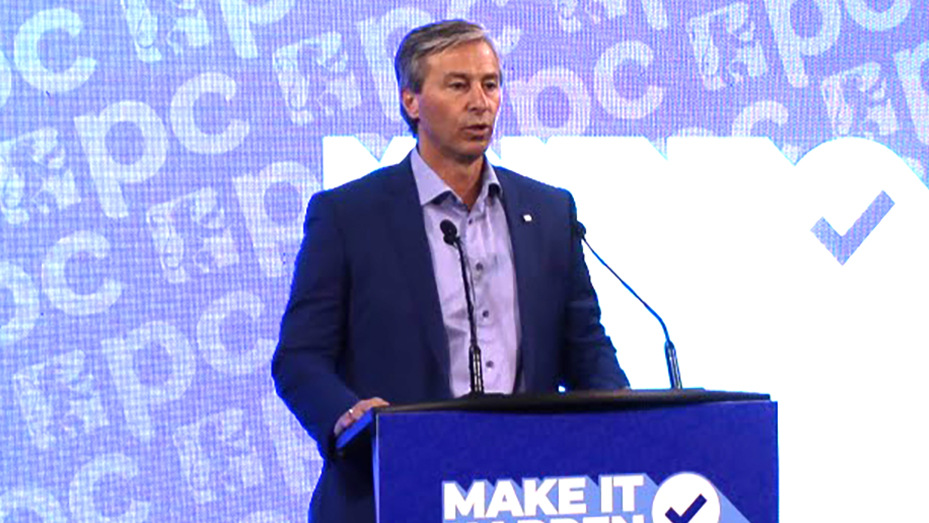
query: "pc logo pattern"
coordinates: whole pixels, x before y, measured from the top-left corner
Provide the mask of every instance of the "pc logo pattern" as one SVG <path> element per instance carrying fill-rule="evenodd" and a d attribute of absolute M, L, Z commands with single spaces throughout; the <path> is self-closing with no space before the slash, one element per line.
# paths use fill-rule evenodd
<path fill-rule="evenodd" d="M 74 0 L 15 1 L 0 14 L 0 386 L 2 393 L 0 519 L 169 521 L 301 521 L 321 463 L 315 447 L 273 395 L 267 368 L 288 289 L 290 270 L 301 236 L 304 205 L 323 184 L 322 138 L 349 135 L 380 144 L 406 132 L 398 113 L 390 54 L 405 30 L 450 15 L 484 22 L 503 52 L 507 96 L 499 121 L 500 136 L 645 136 L 660 149 L 670 136 L 768 135 L 794 163 L 813 147 L 836 137 L 866 137 L 892 149 L 929 185 L 929 13 L 918 0 L 896 0 L 881 11 L 865 0 L 764 0 L 697 2 L 662 0 L 587 0 L 547 3 L 519 1 L 354 2 L 123 0 L 102 5 Z M 895 209 L 895 198 L 879 190 L 851 228 L 838 231 L 824 218 L 807 226 L 838 264 L 847 264 Z M 679 522 L 689 507 L 674 506 Z"/>

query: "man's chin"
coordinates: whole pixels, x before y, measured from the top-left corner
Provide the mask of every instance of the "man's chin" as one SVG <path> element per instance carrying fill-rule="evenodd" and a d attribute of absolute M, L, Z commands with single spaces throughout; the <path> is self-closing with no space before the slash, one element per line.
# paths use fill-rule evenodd
<path fill-rule="evenodd" d="M 465 163 L 470 163 L 483 157 L 489 146 L 489 141 L 482 141 L 480 142 L 469 142 L 466 147 L 462 147 L 456 152 L 456 156 L 460 159 L 458 160 Z"/>
<path fill-rule="evenodd" d="M 483 155 L 489 147 L 492 138 L 489 136 L 477 138 L 477 137 L 465 141 L 465 142 L 462 146 L 462 151 L 473 152 L 479 155 Z"/>

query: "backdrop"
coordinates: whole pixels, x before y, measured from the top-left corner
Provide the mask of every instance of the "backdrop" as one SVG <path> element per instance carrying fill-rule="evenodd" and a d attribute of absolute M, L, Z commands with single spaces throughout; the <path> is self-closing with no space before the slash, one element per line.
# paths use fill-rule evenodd
<path fill-rule="evenodd" d="M 780 404 L 782 521 L 918 520 L 926 465 L 923 393 L 929 286 L 926 226 L 929 221 L 929 11 L 925 0 L 422 0 L 416 1 L 206 0 L 3 0 L 0 21 L 0 522 L 302 521 L 321 466 L 315 447 L 274 394 L 268 368 L 288 291 L 306 203 L 313 193 L 402 158 L 413 144 L 400 118 L 391 58 L 402 35 L 414 26 L 442 18 L 463 16 L 486 25 L 503 55 L 504 99 L 491 159 L 574 192 L 592 244 L 666 319 L 679 353 L 685 386 L 770 392 Z M 667 387 L 658 324 L 587 256 L 619 358 L 636 388 Z"/>

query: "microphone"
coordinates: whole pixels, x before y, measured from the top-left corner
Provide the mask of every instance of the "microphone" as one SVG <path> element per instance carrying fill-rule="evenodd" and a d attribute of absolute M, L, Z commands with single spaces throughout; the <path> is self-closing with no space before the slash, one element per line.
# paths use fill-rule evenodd
<path fill-rule="evenodd" d="M 574 231 L 600 263 L 657 319 L 663 330 L 665 338 L 665 357 L 672 389 L 681 389 L 682 385 L 675 347 L 669 336 L 668 330 L 663 320 L 620 276 L 599 256 L 586 239 L 586 229 L 580 221 L 575 220 L 573 227 Z"/>
<path fill-rule="evenodd" d="M 449 220 L 445 218 L 440 224 L 440 228 L 443 233 L 444 237 L 444 241 L 449 245 L 455 246 L 458 241 L 458 235 L 456 226 Z"/>
<path fill-rule="evenodd" d="M 459 257 L 465 293 L 470 332 L 469 357 L 469 368 L 471 392 L 472 396 L 484 394 L 481 352 L 477 342 L 476 327 L 473 304 L 471 298 L 471 290 L 466 265 L 465 256 L 458 233 L 457 228 L 450 220 L 444 219 L 440 224 L 440 228 L 444 236 L 442 240 L 449 245 L 456 247 Z"/>

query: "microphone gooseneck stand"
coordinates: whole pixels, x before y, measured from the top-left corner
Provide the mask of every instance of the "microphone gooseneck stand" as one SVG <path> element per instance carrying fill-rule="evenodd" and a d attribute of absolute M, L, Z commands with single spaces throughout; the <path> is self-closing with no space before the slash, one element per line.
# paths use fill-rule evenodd
<path fill-rule="evenodd" d="M 667 327 L 662 319 L 597 253 L 586 239 L 586 229 L 581 222 L 576 221 L 575 231 L 583 242 L 600 263 L 637 299 L 659 322 L 663 331 L 665 338 L 664 352 L 671 386 L 672 389 L 681 389 L 682 385 L 676 352 L 676 348 L 670 338 Z"/>
<path fill-rule="evenodd" d="M 458 252 L 465 293 L 470 332 L 469 357 L 469 363 L 470 385 L 471 389 L 470 396 L 479 396 L 484 394 L 484 387 L 482 369 L 482 360 L 481 351 L 478 345 L 477 338 L 473 304 L 471 298 L 471 290 L 468 278 L 464 251 L 461 244 L 461 240 L 456 226 L 448 219 L 441 221 L 440 226 L 445 243 L 455 247 Z"/>

